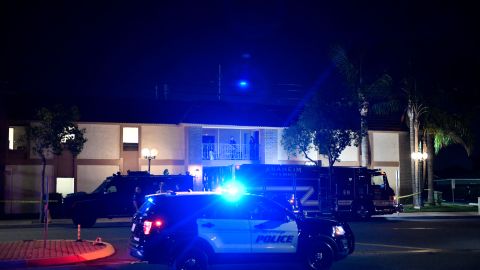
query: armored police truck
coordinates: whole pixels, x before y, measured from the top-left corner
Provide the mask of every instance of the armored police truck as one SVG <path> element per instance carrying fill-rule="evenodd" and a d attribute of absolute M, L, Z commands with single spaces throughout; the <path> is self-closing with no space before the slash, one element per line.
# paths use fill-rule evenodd
<path fill-rule="evenodd" d="M 297 165 L 244 164 L 235 166 L 209 167 L 203 169 L 204 184 L 209 188 L 221 185 L 225 181 L 233 179 L 242 183 L 248 192 L 264 195 L 280 202 L 290 202 L 294 210 L 308 216 L 333 215 L 340 217 L 358 217 L 365 220 L 374 214 L 385 214 L 394 213 L 399 209 L 395 201 L 393 189 L 389 185 L 386 174 L 378 169 L 370 169 L 363 167 L 332 167 L 331 179 L 328 167 Z"/>
<path fill-rule="evenodd" d="M 133 195 L 137 186 L 142 189 L 142 195 L 146 195 L 156 193 L 162 182 L 164 191 L 170 190 L 173 191 L 185 191 L 193 189 L 193 177 L 189 175 L 153 175 L 144 171 L 135 172 L 130 170 L 127 175 L 122 175 L 118 173 L 106 178 L 92 193 L 79 192 L 68 194 L 64 200 L 63 206 L 63 210 L 66 217 L 70 217 L 75 225 L 80 224 L 84 227 L 92 227 L 96 222 L 97 218 L 130 217 L 134 215 Z"/>
<path fill-rule="evenodd" d="M 267 261 L 276 263 L 298 261 L 310 269 L 329 269 L 333 261 L 343 259 L 354 251 L 354 235 L 347 223 L 334 220 L 298 216 L 279 204 L 262 196 L 242 193 L 232 189 L 225 192 L 193 192 L 158 194 L 148 196 L 146 201 L 139 211 L 135 214 L 131 228 L 130 247 L 130 255 L 149 262 L 169 264 L 174 269 L 206 269 L 210 263 L 258 263 Z"/>

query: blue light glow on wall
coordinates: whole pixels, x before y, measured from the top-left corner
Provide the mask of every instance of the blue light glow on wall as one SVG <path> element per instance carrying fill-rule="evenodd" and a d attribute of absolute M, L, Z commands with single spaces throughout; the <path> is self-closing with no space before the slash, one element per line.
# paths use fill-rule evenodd
<path fill-rule="evenodd" d="M 239 80 L 237 84 L 240 89 L 245 89 L 249 88 L 250 85 L 248 81 L 246 80 Z"/>

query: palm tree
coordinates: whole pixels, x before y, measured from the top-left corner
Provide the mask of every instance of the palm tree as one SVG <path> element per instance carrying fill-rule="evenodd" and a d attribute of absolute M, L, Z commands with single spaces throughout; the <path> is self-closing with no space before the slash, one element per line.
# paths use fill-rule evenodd
<path fill-rule="evenodd" d="M 427 202 L 433 205 L 433 173 L 434 155 L 440 151 L 440 149 L 452 144 L 461 144 L 469 156 L 473 145 L 471 132 L 467 127 L 468 125 L 463 117 L 448 113 L 441 109 L 441 101 L 437 98 L 445 99 L 444 95 L 439 95 L 437 91 L 427 95 L 427 91 L 420 91 L 417 87 L 416 80 L 412 78 L 404 80 L 402 89 L 406 96 L 408 103 L 406 110 L 406 114 L 409 120 L 408 123 L 410 134 L 410 149 L 412 153 L 419 151 L 419 138 L 422 133 L 426 140 L 426 150 L 429 158 L 426 163 L 428 182 L 427 180 L 428 192 Z M 411 163 L 412 190 L 414 207 L 420 207 L 422 186 L 421 179 L 423 174 L 420 166 L 423 164 L 412 158 Z M 424 104 L 428 103 L 428 107 Z M 419 131 L 423 128 L 423 132 Z"/>
<path fill-rule="evenodd" d="M 427 108 L 422 101 L 421 95 L 417 88 L 416 80 L 412 78 L 403 80 L 401 88 L 405 95 L 407 102 L 407 106 L 405 110 L 405 114 L 408 118 L 407 124 L 409 128 L 410 153 L 417 153 L 419 149 L 419 133 L 421 125 L 421 117 L 427 112 Z M 411 182 L 413 202 L 414 208 L 420 208 L 421 197 L 419 161 L 411 157 Z"/>
<path fill-rule="evenodd" d="M 348 89 L 350 90 L 351 98 L 356 101 L 360 118 L 360 134 L 361 156 L 361 166 L 370 167 L 369 141 L 368 132 L 368 116 L 371 111 L 376 114 L 386 114 L 397 109 L 398 105 L 398 101 L 392 98 L 391 89 L 392 79 L 388 74 L 384 73 L 371 83 L 365 83 L 362 73 L 361 65 L 355 66 L 349 59 L 346 52 L 342 47 L 337 46 L 332 49 L 332 61 L 340 73 L 344 78 Z"/>
<path fill-rule="evenodd" d="M 427 140 L 427 148 L 429 159 L 427 163 L 428 187 L 428 197 L 427 202 L 430 204 L 434 204 L 433 195 L 433 174 L 434 154 L 438 154 L 441 149 L 453 144 L 460 144 L 465 150 L 468 156 L 470 156 L 473 147 L 473 143 L 471 131 L 468 127 L 468 123 L 464 120 L 465 118 L 450 114 L 442 110 L 433 107 L 427 114 L 425 121 L 425 128 Z"/>

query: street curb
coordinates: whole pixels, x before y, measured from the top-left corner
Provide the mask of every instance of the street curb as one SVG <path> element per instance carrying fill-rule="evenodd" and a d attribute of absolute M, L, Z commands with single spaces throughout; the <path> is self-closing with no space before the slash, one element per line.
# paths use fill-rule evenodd
<path fill-rule="evenodd" d="M 45 225 L 35 220 L 0 220 L 0 229 L 7 228 L 21 227 L 24 228 L 35 228 L 42 227 Z M 126 226 L 131 226 L 131 218 L 113 218 L 111 219 L 103 218 L 97 220 L 95 227 L 107 226 L 111 225 Z M 66 227 L 70 226 L 76 228 L 71 219 L 57 219 L 48 224 L 49 227 Z"/>
<path fill-rule="evenodd" d="M 423 213 L 401 213 L 398 215 L 396 214 L 380 216 L 374 216 L 374 217 L 394 220 L 397 219 L 466 219 L 464 218 L 471 219 L 475 219 L 480 218 L 480 215 L 476 212 L 434 212 L 430 213 L 427 212 Z"/>
<path fill-rule="evenodd" d="M 114 247 L 110 244 L 106 242 L 102 242 L 96 243 L 93 241 L 85 241 L 97 245 L 105 245 L 105 248 L 91 252 L 81 254 L 59 257 L 50 258 L 34 259 L 17 260 L 7 261 L 0 261 L 0 269 L 6 269 L 15 267 L 36 266 L 48 266 L 59 265 L 72 264 L 95 260 L 113 255 L 115 251 Z"/>

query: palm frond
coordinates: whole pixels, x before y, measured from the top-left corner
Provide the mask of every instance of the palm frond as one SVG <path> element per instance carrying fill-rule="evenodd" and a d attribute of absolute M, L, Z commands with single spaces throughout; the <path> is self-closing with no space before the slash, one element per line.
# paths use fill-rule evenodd
<path fill-rule="evenodd" d="M 399 111 L 401 107 L 401 101 L 397 100 L 390 99 L 383 102 L 379 102 L 372 104 L 371 105 L 371 109 L 374 114 L 385 116 L 393 112 Z"/>
<path fill-rule="evenodd" d="M 350 61 L 345 50 L 341 46 L 336 46 L 332 48 L 331 57 L 333 63 L 336 67 L 340 73 L 340 74 L 344 76 L 348 85 L 355 88 L 359 80 L 359 71 Z"/>
<path fill-rule="evenodd" d="M 391 93 L 392 83 L 392 79 L 388 74 L 384 74 L 381 76 L 371 84 L 365 89 L 365 94 L 369 97 L 381 98 L 385 98 L 390 97 Z"/>
<path fill-rule="evenodd" d="M 470 129 L 468 127 L 468 123 L 462 118 L 455 115 L 452 115 L 438 109 L 433 109 L 427 114 L 426 121 L 426 129 L 435 134 L 435 141 L 434 145 L 436 154 L 441 149 L 452 144 L 460 144 L 464 148 L 468 155 L 470 155 L 473 149 L 473 136 Z"/>

